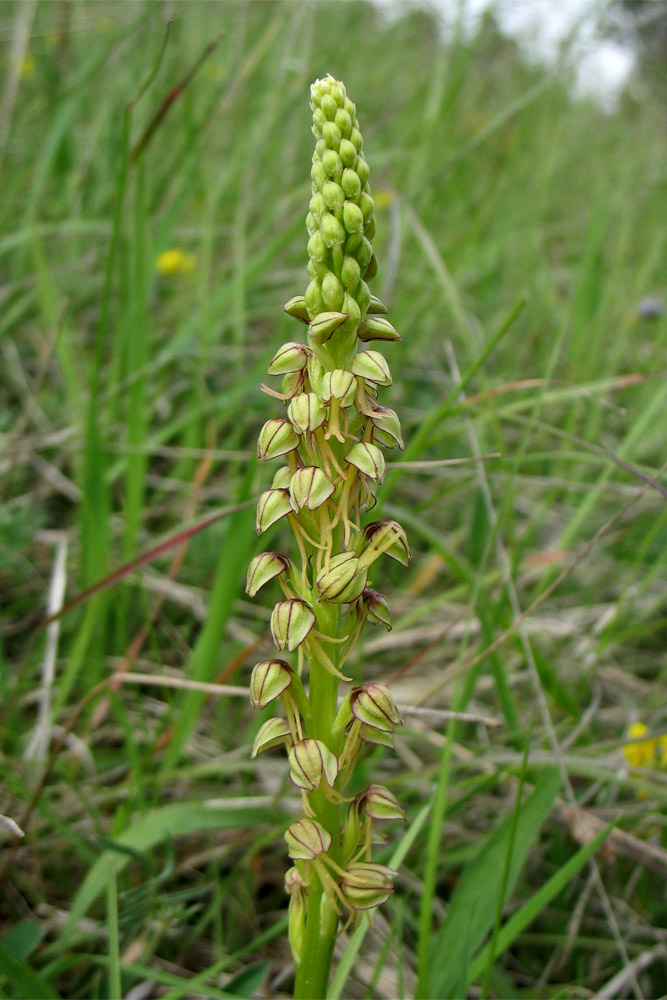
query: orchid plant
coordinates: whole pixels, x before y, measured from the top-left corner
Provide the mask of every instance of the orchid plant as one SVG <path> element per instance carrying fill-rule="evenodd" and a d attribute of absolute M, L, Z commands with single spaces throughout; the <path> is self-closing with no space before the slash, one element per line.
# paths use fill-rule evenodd
<path fill-rule="evenodd" d="M 268 581 L 277 580 L 283 592 L 271 615 L 271 633 L 280 656 L 260 662 L 252 669 L 251 704 L 262 709 L 279 699 L 284 713 L 263 723 L 254 742 L 253 757 L 277 744 L 286 747 L 290 778 L 300 793 L 303 815 L 288 827 L 285 838 L 292 865 L 285 877 L 289 903 L 289 937 L 296 968 L 295 997 L 325 996 L 337 932 L 385 902 L 393 891 L 393 870 L 372 860 L 373 826 L 378 821 L 405 817 L 397 799 L 387 788 L 374 783 L 355 796 L 345 794 L 357 761 L 367 745 L 393 746 L 393 732 L 402 720 L 388 688 L 374 681 L 351 687 L 345 668 L 366 623 L 392 628 L 386 597 L 370 585 L 377 560 L 385 554 L 407 567 L 410 554 L 404 529 L 394 520 L 362 521 L 362 513 L 372 510 L 386 468 L 382 448 L 403 448 L 399 416 L 378 401 L 379 391 L 393 384 L 389 367 L 381 351 L 365 346 L 370 342 L 400 340 L 381 303 L 368 289 L 377 269 L 372 243 L 375 231 L 374 207 L 356 111 L 342 83 L 329 76 L 311 85 L 312 128 L 316 141 L 311 170 L 312 194 L 307 219 L 310 282 L 304 294 L 288 301 L 285 312 L 307 327 L 305 343 L 295 340 L 282 345 L 269 364 L 268 374 L 282 379 L 281 389 L 262 387 L 286 406 L 285 415 L 267 420 L 258 437 L 259 458 L 282 461 L 270 486 L 258 500 L 256 526 L 259 536 L 284 519 L 293 531 L 296 559 L 275 551 L 262 552 L 250 561 L 246 590 L 252 598 Z"/>

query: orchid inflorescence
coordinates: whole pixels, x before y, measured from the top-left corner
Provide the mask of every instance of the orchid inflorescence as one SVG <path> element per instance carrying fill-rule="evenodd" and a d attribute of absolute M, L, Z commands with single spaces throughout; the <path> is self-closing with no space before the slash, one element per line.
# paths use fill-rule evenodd
<path fill-rule="evenodd" d="M 402 720 L 386 686 L 373 682 L 352 687 L 339 703 L 338 683 L 352 681 L 343 671 L 366 623 L 392 628 L 386 596 L 371 587 L 370 575 L 377 560 L 385 553 L 406 567 L 411 556 L 404 530 L 394 519 L 361 524 L 361 512 L 372 510 L 386 467 L 381 447 L 403 448 L 398 414 L 378 402 L 378 390 L 393 383 L 384 355 L 364 345 L 371 341 L 398 342 L 399 335 L 385 316 L 386 309 L 367 287 L 377 268 L 371 242 L 375 231 L 374 208 L 355 108 L 342 83 L 327 75 L 310 88 L 316 144 L 311 168 L 312 193 L 307 220 L 310 282 L 305 293 L 288 301 L 285 312 L 307 326 L 307 343 L 292 341 L 282 345 L 269 364 L 269 375 L 282 377 L 281 389 L 262 387 L 286 405 L 286 415 L 266 421 L 258 437 L 259 458 L 284 461 L 257 505 L 256 529 L 259 535 L 285 519 L 294 533 L 299 563 L 278 552 L 263 552 L 250 561 L 246 590 L 252 598 L 268 581 L 277 580 L 284 594 L 271 613 L 271 633 L 279 653 L 295 653 L 295 666 L 282 658 L 266 659 L 254 667 L 250 684 L 252 705 L 262 709 L 280 698 L 286 715 L 265 721 L 256 736 L 252 756 L 282 743 L 287 748 L 290 778 L 301 794 L 304 816 L 289 826 L 285 838 L 293 866 L 285 876 L 290 898 L 290 940 L 297 967 L 301 960 L 309 922 L 334 933 L 344 918 L 354 921 L 384 902 L 393 891 L 393 870 L 371 860 L 374 821 L 405 817 L 391 791 L 375 783 L 352 798 L 344 792 L 365 744 L 393 746 L 393 730 Z"/>

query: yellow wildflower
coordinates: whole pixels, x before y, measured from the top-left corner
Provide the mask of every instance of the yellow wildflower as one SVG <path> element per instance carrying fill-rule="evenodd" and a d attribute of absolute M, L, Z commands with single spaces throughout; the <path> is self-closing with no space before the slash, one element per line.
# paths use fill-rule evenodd
<path fill-rule="evenodd" d="M 667 736 L 643 739 L 649 731 L 648 727 L 642 722 L 635 722 L 630 727 L 628 733 L 628 739 L 634 741 L 624 745 L 624 755 L 632 767 L 653 767 L 657 765 L 667 766 Z"/>
<path fill-rule="evenodd" d="M 26 53 L 21 60 L 19 67 L 19 78 L 22 80 L 28 80 L 33 78 L 35 74 L 35 57 L 30 53 Z"/>
<path fill-rule="evenodd" d="M 197 262 L 195 255 L 183 251 L 179 249 L 171 249 L 163 252 L 159 255 L 156 261 L 156 268 L 161 274 L 171 276 L 177 274 L 188 274 L 195 270 Z"/>

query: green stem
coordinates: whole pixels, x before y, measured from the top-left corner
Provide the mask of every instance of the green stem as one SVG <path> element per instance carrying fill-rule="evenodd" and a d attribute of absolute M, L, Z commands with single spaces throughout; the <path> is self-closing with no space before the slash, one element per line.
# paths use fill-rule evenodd
<path fill-rule="evenodd" d="M 324 889 L 314 872 L 308 892 L 305 938 L 301 962 L 297 969 L 294 996 L 296 1000 L 323 1000 L 326 996 L 338 923 L 336 916 L 323 898 Z M 311 718 L 307 735 L 330 745 L 333 725 L 337 711 L 338 679 L 327 671 L 321 664 L 314 660 L 310 664 L 310 696 Z M 311 793 L 310 800 L 318 822 L 333 836 L 329 855 L 336 861 L 340 861 L 340 807 L 329 801 L 320 791 Z M 324 634 L 337 637 L 340 631 L 341 609 L 335 605 L 320 605 L 317 609 L 318 627 Z M 324 643 L 326 651 L 337 667 L 340 656 L 340 643 Z M 323 903 L 329 918 L 322 919 Z"/>

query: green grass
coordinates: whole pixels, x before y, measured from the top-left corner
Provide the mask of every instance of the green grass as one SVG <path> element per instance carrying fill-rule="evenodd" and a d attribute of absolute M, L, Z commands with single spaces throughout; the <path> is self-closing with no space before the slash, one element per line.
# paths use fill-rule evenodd
<path fill-rule="evenodd" d="M 363 3 L 176 3 L 167 41 L 162 4 L 104 2 L 4 6 L 0 60 L 8 73 L 12 40 L 25 26 L 35 72 L 20 80 L 14 104 L 0 103 L 9 140 L 0 164 L 1 460 L 0 812 L 27 827 L 14 855 L 10 828 L 0 830 L 9 873 L 0 896 L 0 997 L 114 998 L 146 983 L 145 997 L 289 996 L 293 975 L 286 938 L 283 831 L 297 803 L 280 756 L 248 760 L 260 719 L 233 689 L 246 686 L 253 663 L 267 651 L 268 607 L 244 597 L 245 569 L 257 547 L 251 503 L 271 475 L 254 460 L 257 430 L 276 408 L 259 390 L 269 358 L 282 341 L 300 335 L 281 307 L 306 288 L 304 214 L 309 196 L 309 83 L 329 71 L 345 81 L 362 123 L 378 215 L 377 288 L 404 340 L 386 351 L 395 376 L 391 404 L 401 415 L 407 451 L 390 459 L 434 464 L 389 470 L 378 509 L 406 525 L 414 555 L 408 572 L 385 566 L 373 583 L 389 595 L 394 631 L 368 634 L 354 676 L 390 680 L 399 704 L 473 712 L 499 721 L 497 728 L 406 712 L 397 756 L 378 752 L 361 764 L 359 778 L 386 782 L 408 809 L 408 826 L 392 828 L 377 860 L 401 864 L 396 894 L 375 920 L 341 939 L 331 997 L 461 996 L 472 986 L 492 997 L 588 997 L 625 974 L 624 996 L 664 993 L 667 853 L 667 770 L 628 771 L 621 747 L 632 720 L 665 732 L 667 588 L 665 479 L 667 316 L 642 321 L 636 305 L 646 294 L 665 293 L 667 141 L 659 98 L 625 99 L 613 116 L 568 95 L 567 83 L 525 62 L 485 19 L 474 37 L 442 44 L 428 16 L 415 10 L 391 24 Z M 67 540 L 67 599 L 171 537 L 175 544 L 68 611 L 60 620 L 49 685 L 47 615 L 58 545 Z M 154 260 L 172 246 L 197 255 L 192 274 L 159 276 Z M 29 759 L 36 724 L 50 741 L 51 758 Z M 181 530 L 229 506 L 231 512 L 178 544 Z M 199 68 L 154 127 L 165 97 Z M 115 670 L 145 677 L 110 689 Z M 223 684 L 215 697 L 187 681 Z M 496 456 L 449 467 L 437 461 Z"/>

